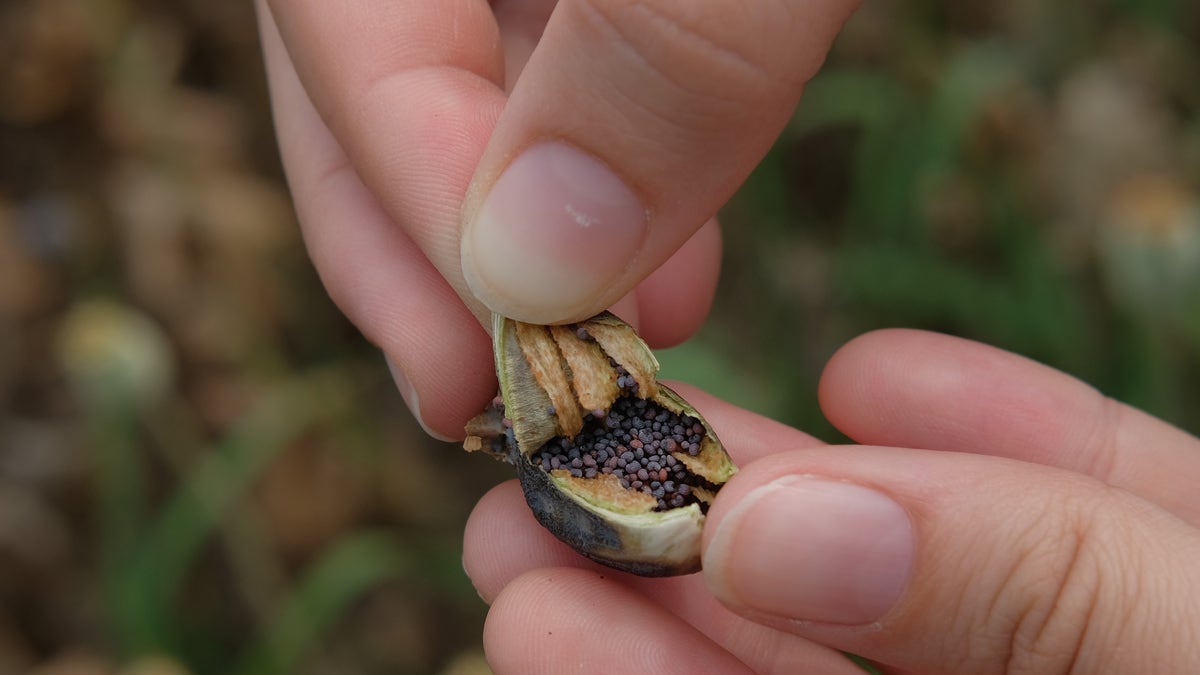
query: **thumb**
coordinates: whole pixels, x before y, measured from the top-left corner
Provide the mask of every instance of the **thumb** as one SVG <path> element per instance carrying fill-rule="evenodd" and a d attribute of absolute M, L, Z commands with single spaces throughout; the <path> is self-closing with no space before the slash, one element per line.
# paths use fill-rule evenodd
<path fill-rule="evenodd" d="M 1001 458 L 938 452 L 863 447 L 831 448 L 776 455 L 747 467 L 724 488 L 712 509 L 705 542 L 704 575 L 713 592 L 730 607 L 755 621 L 910 672 L 930 673 L 1081 672 L 1199 672 L 1200 534 L 1187 523 L 1132 495 L 1077 474 Z"/>
<path fill-rule="evenodd" d="M 496 312 L 529 322 L 550 323 L 582 319 L 612 304 L 659 266 L 723 205 L 762 157 L 789 118 L 805 81 L 814 73 L 858 0 L 832 0 L 738 3 L 721 0 L 560 0 L 515 87 L 479 164 L 465 204 L 461 248 L 463 274 L 473 294 Z M 716 270 L 691 270 L 699 281 L 710 277 Z"/>

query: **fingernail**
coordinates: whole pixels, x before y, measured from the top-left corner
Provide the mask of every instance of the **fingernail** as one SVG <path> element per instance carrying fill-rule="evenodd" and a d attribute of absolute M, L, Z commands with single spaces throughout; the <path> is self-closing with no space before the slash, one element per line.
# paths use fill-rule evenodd
<path fill-rule="evenodd" d="M 785 618 L 833 624 L 860 625 L 878 621 L 899 599 L 909 576 L 914 552 L 912 528 L 906 512 L 887 496 L 862 486 L 810 477 L 788 476 L 754 489 L 735 505 L 719 524 L 704 554 L 704 576 L 715 594 L 726 603 Z"/>
<path fill-rule="evenodd" d="M 556 142 L 545 142 L 528 148 L 505 169 L 463 231 L 462 260 L 464 274 L 471 291 L 494 312 L 529 322 L 548 323 L 577 318 L 579 313 L 602 301 L 640 247 L 647 228 L 646 210 L 634 192 L 601 161 L 571 146 Z"/>
<path fill-rule="evenodd" d="M 445 442 L 454 442 L 455 439 L 451 438 L 432 430 L 422 417 L 420 409 L 420 403 L 418 393 L 407 376 L 390 358 L 385 358 L 387 366 L 395 384 L 412 416 L 426 434 L 438 440 Z"/>

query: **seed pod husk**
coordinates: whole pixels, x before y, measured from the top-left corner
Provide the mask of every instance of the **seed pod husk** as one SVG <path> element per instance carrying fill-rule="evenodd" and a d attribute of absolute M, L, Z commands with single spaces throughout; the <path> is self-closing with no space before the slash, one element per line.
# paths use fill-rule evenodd
<path fill-rule="evenodd" d="M 515 465 L 527 501 L 539 523 L 575 550 L 602 564 L 646 577 L 692 573 L 700 568 L 699 545 L 705 514 L 717 491 L 737 470 L 707 422 L 676 393 L 657 381 L 658 361 L 629 325 L 607 312 L 583 322 L 560 326 L 534 325 L 494 316 L 494 351 L 501 394 L 490 407 L 467 424 L 466 450 L 483 450 Z"/>

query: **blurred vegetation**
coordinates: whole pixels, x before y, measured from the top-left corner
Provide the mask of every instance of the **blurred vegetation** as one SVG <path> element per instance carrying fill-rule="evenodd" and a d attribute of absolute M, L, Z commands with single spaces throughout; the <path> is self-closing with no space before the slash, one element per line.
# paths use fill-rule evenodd
<path fill-rule="evenodd" d="M 1108 393 L 1195 432 L 1200 431 L 1200 90 L 1200 9 L 1192 2 L 1091 2 L 1066 5 L 1028 1 L 1012 3 L 887 3 L 865 6 L 846 28 L 824 68 L 808 88 L 794 121 L 724 215 L 727 263 L 713 319 L 696 341 L 663 356 L 670 372 L 720 391 L 754 409 L 836 439 L 817 409 L 815 382 L 826 359 L 847 339 L 873 328 L 907 326 L 948 332 L 1010 349 L 1074 374 Z"/>
<path fill-rule="evenodd" d="M 484 609 L 459 563 L 461 528 L 475 499 L 509 472 L 424 437 L 403 409 L 381 358 L 332 308 L 304 256 L 278 166 L 251 10 L 247 3 L 151 0 L 31 0 L 0 4 L 0 673 L 486 673 L 478 652 Z M 871 328 L 900 325 L 940 330 L 996 344 L 1059 367 L 1193 432 L 1200 431 L 1200 129 L 1200 7 L 1177 0 L 1048 3 L 872 3 L 854 17 L 779 143 L 724 214 L 728 243 L 723 281 L 712 319 L 696 340 L 662 354 L 667 372 L 830 439 L 837 438 L 816 407 L 815 382 L 825 360 L 844 341 Z"/>

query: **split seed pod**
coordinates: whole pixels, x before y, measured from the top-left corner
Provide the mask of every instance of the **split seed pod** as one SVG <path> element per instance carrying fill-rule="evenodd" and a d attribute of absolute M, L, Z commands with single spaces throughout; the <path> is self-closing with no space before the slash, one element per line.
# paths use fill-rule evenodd
<path fill-rule="evenodd" d="M 483 450 L 515 465 L 527 501 L 540 524 L 580 553 L 602 564 L 643 576 L 662 576 L 692 573 L 700 568 L 699 544 L 706 511 L 718 490 L 737 470 L 708 423 L 676 393 L 657 381 L 658 361 L 630 326 L 607 312 L 583 322 L 560 326 L 533 325 L 494 315 L 494 352 L 501 394 L 488 409 L 467 424 L 466 450 Z"/>

